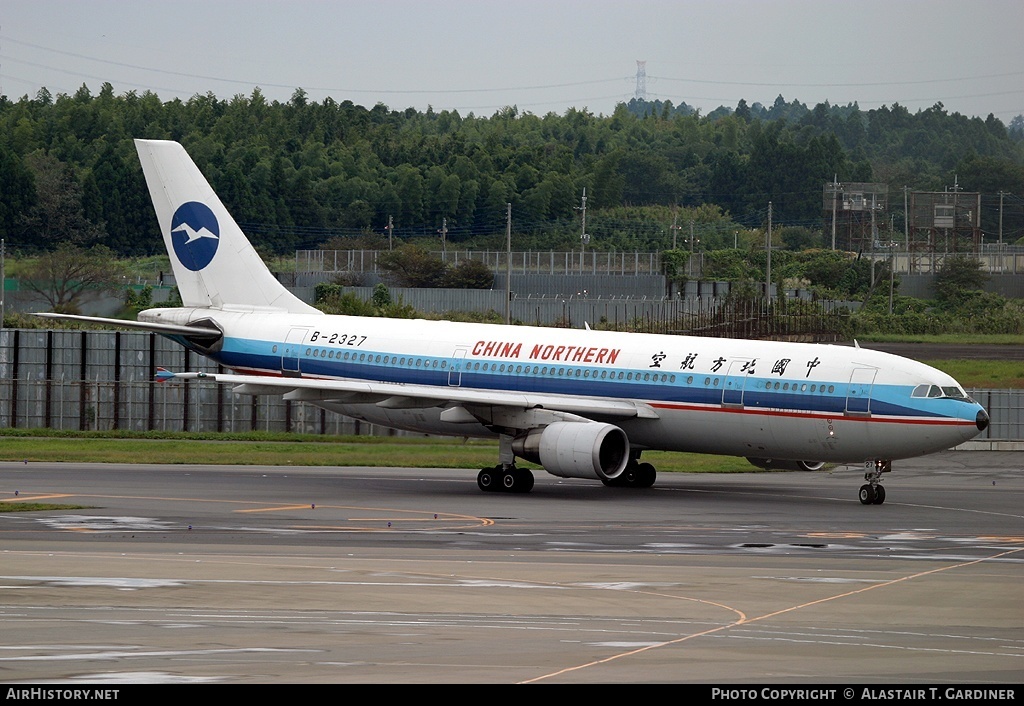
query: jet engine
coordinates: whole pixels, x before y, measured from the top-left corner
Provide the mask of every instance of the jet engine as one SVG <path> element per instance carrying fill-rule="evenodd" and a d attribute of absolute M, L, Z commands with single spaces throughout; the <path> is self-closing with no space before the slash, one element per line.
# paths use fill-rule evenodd
<path fill-rule="evenodd" d="M 558 477 L 610 480 L 619 476 L 625 469 L 630 456 L 628 439 L 624 431 L 614 425 L 591 422 L 555 422 L 541 429 L 533 430 L 515 438 L 512 445 L 513 452 L 521 458 L 541 465 L 548 472 Z"/>
<path fill-rule="evenodd" d="M 771 459 L 747 457 L 747 460 L 753 465 L 766 470 L 776 469 L 806 471 L 816 471 L 820 470 L 825 466 L 825 462 L 819 461 L 786 461 Z"/>

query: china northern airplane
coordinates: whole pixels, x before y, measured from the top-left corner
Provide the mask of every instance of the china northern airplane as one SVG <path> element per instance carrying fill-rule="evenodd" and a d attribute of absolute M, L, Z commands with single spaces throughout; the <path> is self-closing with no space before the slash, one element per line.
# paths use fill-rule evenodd
<path fill-rule="evenodd" d="M 172 141 L 135 140 L 183 304 L 182 308 L 157 308 L 140 312 L 137 322 L 46 314 L 156 331 L 234 371 L 230 374 L 161 373 L 160 377 L 196 378 L 232 386 L 237 393 L 281 395 L 379 425 L 429 434 L 499 439 L 498 463 L 477 473 L 480 489 L 528 492 L 535 482 L 531 471 L 516 467 L 516 457 L 537 463 L 554 476 L 597 480 L 609 486 L 650 487 L 657 471 L 639 458 L 646 449 L 742 456 L 759 466 L 815 470 L 827 463 L 863 465 L 865 482 L 858 493 L 865 505 L 884 503 L 885 489 L 879 482 L 894 460 L 943 451 L 972 438 L 988 427 L 989 416 L 951 376 L 916 361 L 860 347 L 417 320 L 402 320 L 326 315 L 294 296 L 272 275 L 183 147 Z"/>

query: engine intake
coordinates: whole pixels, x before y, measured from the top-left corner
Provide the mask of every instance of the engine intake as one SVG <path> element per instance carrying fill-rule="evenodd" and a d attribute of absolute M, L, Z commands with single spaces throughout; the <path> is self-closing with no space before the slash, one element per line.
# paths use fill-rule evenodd
<path fill-rule="evenodd" d="M 629 460 L 629 441 L 624 431 L 614 425 L 591 422 L 555 422 L 542 429 L 533 430 L 515 438 L 512 445 L 513 451 L 519 457 L 541 465 L 548 472 L 558 477 L 610 480 L 622 474 Z"/>

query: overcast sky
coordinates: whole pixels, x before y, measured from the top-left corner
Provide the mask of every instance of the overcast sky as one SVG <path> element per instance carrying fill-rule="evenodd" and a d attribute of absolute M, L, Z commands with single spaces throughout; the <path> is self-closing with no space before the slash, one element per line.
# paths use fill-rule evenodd
<path fill-rule="evenodd" d="M 316 102 L 328 96 L 370 107 L 380 102 L 392 109 L 450 110 L 487 116 L 508 105 L 539 115 L 575 107 L 606 115 L 638 93 L 638 61 L 645 62 L 646 98 L 688 103 L 706 113 L 722 105 L 734 108 L 740 99 L 771 105 L 779 95 L 808 105 L 858 103 L 863 110 L 898 103 L 915 112 L 941 101 L 947 111 L 985 118 L 990 112 L 1006 124 L 1024 111 L 1024 3 L 1020 0 L 527 0 L 161 0 L 5 0 L 0 7 L 0 92 L 15 100 L 46 87 L 52 94 L 73 93 L 84 84 L 95 94 L 109 80 L 116 93 L 154 91 L 163 101 L 211 92 L 225 99 L 260 88 L 268 99 L 287 101 L 299 86 Z"/>

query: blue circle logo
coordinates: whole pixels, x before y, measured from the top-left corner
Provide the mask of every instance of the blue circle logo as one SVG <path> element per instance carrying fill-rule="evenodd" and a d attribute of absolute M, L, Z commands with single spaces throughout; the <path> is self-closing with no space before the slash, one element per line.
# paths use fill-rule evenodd
<path fill-rule="evenodd" d="M 195 202 L 188 202 L 181 205 L 174 214 L 171 224 L 171 238 L 175 254 L 180 262 L 190 271 L 199 271 L 209 265 L 217 251 L 219 244 L 219 224 L 211 209 L 203 203 Z"/>

